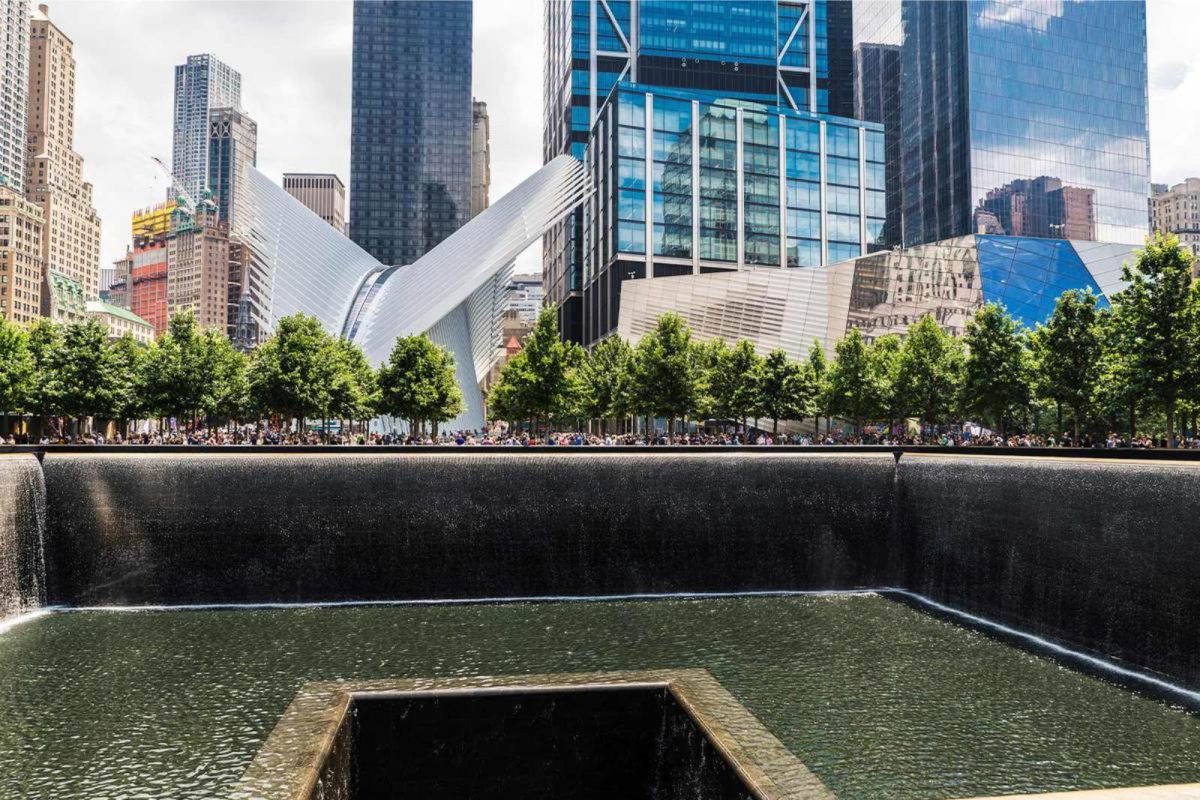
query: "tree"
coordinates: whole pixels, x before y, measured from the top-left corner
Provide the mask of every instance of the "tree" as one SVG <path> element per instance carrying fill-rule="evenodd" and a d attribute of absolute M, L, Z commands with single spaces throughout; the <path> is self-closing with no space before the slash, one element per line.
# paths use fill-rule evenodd
<path fill-rule="evenodd" d="M 635 351 L 635 373 L 640 396 L 647 412 L 666 418 L 668 425 L 668 436 L 673 436 L 675 418 L 686 418 L 698 408 L 701 397 L 700 371 L 696 349 L 692 343 L 690 330 L 678 315 L 669 312 L 660 317 L 654 330 L 643 337 Z"/>
<path fill-rule="evenodd" d="M 1130 335 L 1126 342 L 1133 365 L 1143 378 L 1146 396 L 1166 414 L 1168 447 L 1176 446 L 1176 407 L 1190 389 L 1195 369 L 1194 365 L 1197 328 L 1200 323 L 1200 292 L 1192 278 L 1193 256 L 1179 244 L 1175 236 L 1156 233 L 1137 254 L 1135 263 L 1123 266 L 1122 277 L 1128 286 L 1111 299 L 1125 316 Z"/>
<path fill-rule="evenodd" d="M 874 374 L 867 343 L 858 327 L 850 331 L 835 344 L 835 360 L 828 374 L 827 393 L 827 407 L 828 413 L 845 417 L 854 421 L 856 431 L 861 434 L 865 416 L 870 412 L 876 394 L 872 382 Z"/>
<path fill-rule="evenodd" d="M 243 418 L 251 406 L 247 356 L 235 348 L 227 336 L 218 331 L 208 330 L 203 333 L 203 357 L 210 370 L 210 379 L 207 383 L 206 390 L 201 399 L 201 407 L 207 420 L 237 420 Z"/>
<path fill-rule="evenodd" d="M 601 420 L 601 432 L 606 433 L 607 419 L 625 417 L 631 410 L 631 377 L 632 349 L 621 336 L 614 335 L 606 338 L 596 345 L 584 358 L 578 370 L 584 415 L 590 419 Z"/>
<path fill-rule="evenodd" d="M 1008 422 L 1014 413 L 1027 406 L 1030 400 L 1029 359 L 1020 325 L 998 303 L 987 303 L 968 320 L 963 341 L 967 349 L 960 392 L 959 407 L 962 412 L 981 416 L 984 421 L 1006 435 Z"/>
<path fill-rule="evenodd" d="M 45 318 L 38 318 L 28 327 L 28 343 L 32 366 L 32 378 L 26 404 L 27 410 L 42 419 L 57 418 L 61 416 L 64 388 L 60 368 L 63 352 L 63 332 L 61 326 Z"/>
<path fill-rule="evenodd" d="M 789 360 L 785 352 L 775 348 L 763 359 L 759 375 L 758 401 L 757 408 L 762 415 L 772 419 L 772 433 L 777 435 L 779 420 L 800 420 L 809 413 L 815 392 L 815 383 L 807 366 Z"/>
<path fill-rule="evenodd" d="M 823 416 L 827 418 L 827 430 L 830 404 L 830 387 L 829 383 L 830 365 L 827 359 L 824 348 L 820 341 L 814 340 L 807 361 L 815 388 L 813 403 L 814 407 L 814 437 L 819 436 L 819 420 Z"/>
<path fill-rule="evenodd" d="M 712 399 L 712 410 L 715 417 L 740 421 L 745 428 L 748 417 L 760 407 L 761 372 L 764 361 L 756 352 L 752 342 L 740 339 L 732 348 L 721 347 L 708 372 L 708 391 Z"/>
<path fill-rule="evenodd" d="M 328 392 L 335 378 L 336 362 L 331 356 L 330 337 L 315 317 L 298 314 L 280 319 L 272 336 L 254 351 L 249 373 L 249 393 L 256 407 L 278 413 L 286 419 L 297 419 L 302 431 L 306 419 L 317 415 L 329 407 Z"/>
<path fill-rule="evenodd" d="M 102 414 L 116 420 L 121 430 L 125 431 L 127 421 L 142 417 L 147 411 L 144 389 L 144 371 L 148 352 L 146 347 L 134 340 L 130 333 L 108 343 L 107 366 L 110 386 L 108 407 Z"/>
<path fill-rule="evenodd" d="M 57 367 L 58 375 L 61 382 L 60 409 L 62 414 L 77 419 L 80 431 L 84 430 L 85 419 L 97 413 L 103 413 L 111 408 L 111 375 L 109 371 L 107 339 L 107 328 L 95 318 L 89 318 L 85 321 L 68 324 L 64 329 Z"/>
<path fill-rule="evenodd" d="M 379 394 L 378 410 L 382 413 L 407 420 L 412 434 L 420 433 L 423 422 L 431 422 L 433 436 L 437 433 L 436 425 L 461 413 L 463 398 L 457 382 L 453 357 L 449 352 L 432 342 L 425 334 L 397 338 L 387 362 L 380 368 L 378 376 Z"/>
<path fill-rule="evenodd" d="M 1045 324 L 1038 326 L 1030 336 L 1035 387 L 1039 395 L 1053 401 L 1059 410 L 1057 422 L 1058 432 L 1062 432 L 1061 408 L 1064 404 L 1072 410 L 1074 441 L 1078 443 L 1080 425 L 1094 399 L 1102 365 L 1102 349 L 1098 298 L 1089 291 L 1068 290 L 1058 298 L 1054 311 Z"/>
<path fill-rule="evenodd" d="M 360 346 L 340 337 L 332 340 L 331 345 L 334 349 L 333 357 L 337 360 L 336 378 L 330 389 L 330 414 L 339 419 L 365 421 L 374 416 L 380 400 L 380 393 L 377 373 L 370 365 Z"/>
<path fill-rule="evenodd" d="M 1138 409 L 1144 395 L 1144 377 L 1138 369 L 1133 356 L 1134 350 L 1131 341 L 1133 334 L 1127 311 L 1119 306 L 1100 311 L 1097 324 L 1100 343 L 1100 354 L 1097 379 L 1094 388 L 1092 402 L 1094 406 L 1114 422 L 1113 428 L 1119 428 L 1118 420 L 1127 420 L 1130 442 L 1136 437 Z"/>
<path fill-rule="evenodd" d="M 906 412 L 902 404 L 903 399 L 897 391 L 897 378 L 902 347 L 902 340 L 898 335 L 890 334 L 875 339 L 868 347 L 869 380 L 867 386 L 868 390 L 867 401 L 868 415 L 879 419 L 886 420 L 889 430 L 893 422 L 903 418 Z"/>
<path fill-rule="evenodd" d="M 33 375 L 33 358 L 29 348 L 28 335 L 24 329 L 0 317 L 0 411 L 3 415 L 3 426 L 0 430 L 0 436 L 9 432 L 9 418 L 10 413 L 23 411 L 32 385 Z"/>
<path fill-rule="evenodd" d="M 916 412 L 921 418 L 923 433 L 927 426 L 945 417 L 953 409 L 963 370 L 963 355 L 961 343 L 940 327 L 931 315 L 925 315 L 911 327 L 902 345 L 897 366 L 896 387 L 898 402 L 910 412 Z"/>
<path fill-rule="evenodd" d="M 581 354 L 560 339 L 557 324 L 557 311 L 546 307 L 540 314 L 534 328 L 526 338 L 522 351 L 507 362 L 489 395 L 489 411 L 495 418 L 530 419 L 533 436 L 538 434 L 539 422 L 566 415 L 579 406 L 580 385 L 573 372 L 582 363 Z"/>

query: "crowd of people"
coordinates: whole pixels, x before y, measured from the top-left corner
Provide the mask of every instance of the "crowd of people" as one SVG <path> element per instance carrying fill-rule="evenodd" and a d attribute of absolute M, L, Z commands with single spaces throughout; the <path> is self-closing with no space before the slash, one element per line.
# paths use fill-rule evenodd
<path fill-rule="evenodd" d="M 1111 431 L 1106 437 L 1079 436 L 1077 440 L 1069 431 L 1060 436 L 1021 434 L 1004 437 L 988 431 L 955 430 L 923 436 L 876 433 L 857 435 L 833 431 L 824 433 L 716 432 L 696 431 L 669 435 L 660 430 L 649 436 L 641 434 L 597 434 L 574 431 L 553 432 L 539 437 L 523 430 L 460 431 L 418 435 L 395 432 L 344 433 L 312 431 L 302 432 L 274 427 L 250 425 L 196 430 L 146 431 L 126 436 L 117 433 L 108 438 L 101 431 L 73 435 L 29 437 L 10 434 L 0 438 L 0 444 L 72 445 L 295 446 L 442 446 L 559 447 L 674 446 L 911 446 L 1053 448 L 1059 447 L 1148 449 L 1167 446 L 1165 441 L 1142 435 L 1131 439 Z M 1181 448 L 1200 449 L 1200 437 L 1193 436 L 1178 443 Z"/>

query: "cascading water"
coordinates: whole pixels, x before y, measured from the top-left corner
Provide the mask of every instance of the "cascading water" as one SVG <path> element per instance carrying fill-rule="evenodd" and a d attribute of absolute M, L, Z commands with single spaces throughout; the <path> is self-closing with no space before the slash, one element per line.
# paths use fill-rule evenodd
<path fill-rule="evenodd" d="M 45 483 L 38 460 L 33 455 L 0 455 L 0 621 L 35 609 L 44 604 L 46 596 L 44 542 L 45 520 Z"/>

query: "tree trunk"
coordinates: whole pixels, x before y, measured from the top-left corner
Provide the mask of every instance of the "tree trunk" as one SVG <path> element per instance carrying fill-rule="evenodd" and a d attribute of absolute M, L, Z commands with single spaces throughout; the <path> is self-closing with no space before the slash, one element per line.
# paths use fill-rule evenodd
<path fill-rule="evenodd" d="M 1073 417 L 1073 444 L 1078 448 L 1080 440 L 1079 433 L 1079 418 L 1080 414 L 1078 408 L 1072 407 Z"/>
<path fill-rule="evenodd" d="M 773 417 L 773 436 L 777 435 L 778 431 L 778 419 Z"/>
<path fill-rule="evenodd" d="M 1061 436 L 1062 430 L 1062 404 L 1060 400 L 1056 400 L 1056 434 Z"/>
<path fill-rule="evenodd" d="M 1131 399 L 1129 409 L 1129 420 L 1130 444 L 1132 445 L 1133 440 L 1136 436 L 1136 401 Z"/>
<path fill-rule="evenodd" d="M 1166 405 L 1167 447 L 1173 449 L 1176 444 L 1175 420 L 1176 410 L 1174 401 L 1170 401 Z"/>

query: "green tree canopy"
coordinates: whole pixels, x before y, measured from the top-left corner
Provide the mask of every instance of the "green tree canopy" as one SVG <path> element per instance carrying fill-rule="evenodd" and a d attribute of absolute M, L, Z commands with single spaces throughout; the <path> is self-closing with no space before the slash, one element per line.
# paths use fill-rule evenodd
<path fill-rule="evenodd" d="M 915 324 L 911 326 L 901 348 L 896 377 L 896 388 L 900 404 L 910 412 L 920 415 L 923 428 L 944 419 L 954 408 L 963 371 L 963 354 L 961 342 L 942 329 L 931 315 L 925 315 Z"/>
<path fill-rule="evenodd" d="M 0 317 L 0 412 L 6 417 L 11 413 L 18 413 L 24 410 L 32 387 L 34 363 L 29 346 L 29 338 L 27 332 L 16 324 Z"/>
<path fill-rule="evenodd" d="M 1192 387 L 1200 311 L 1200 293 L 1192 276 L 1193 258 L 1173 235 L 1155 234 L 1138 253 L 1133 264 L 1125 264 L 1122 275 L 1128 286 L 1112 298 L 1115 306 L 1119 306 L 1130 333 L 1125 343 L 1134 367 L 1142 377 L 1144 394 L 1166 414 L 1169 447 L 1175 447 L 1177 406 Z"/>
<path fill-rule="evenodd" d="M 39 318 L 30 324 L 28 331 L 29 351 L 33 366 L 32 378 L 26 404 L 27 411 L 41 417 L 60 417 L 63 413 L 64 386 L 62 378 L 61 363 L 63 356 L 63 331 L 61 326 L 45 318 Z"/>
<path fill-rule="evenodd" d="M 582 362 L 578 371 L 582 397 L 582 409 L 584 416 L 604 422 L 611 418 L 621 418 L 632 412 L 632 388 L 631 383 L 632 361 L 632 349 L 621 336 L 613 335 L 603 340 L 588 353 Z"/>
<path fill-rule="evenodd" d="M 148 352 L 147 347 L 134 340 L 131 334 L 127 334 L 109 343 L 107 360 L 110 386 L 109 406 L 102 414 L 120 422 L 139 418 L 149 412 L 145 403 L 144 372 Z"/>
<path fill-rule="evenodd" d="M 902 398 L 897 390 L 897 379 L 902 348 L 902 340 L 898 335 L 890 334 L 879 337 L 871 342 L 868 348 L 869 375 L 867 400 L 868 416 L 887 421 L 889 425 L 905 416 Z"/>
<path fill-rule="evenodd" d="M 1030 402 L 1029 360 L 1020 326 L 1000 304 L 987 303 L 968 320 L 963 341 L 967 349 L 959 401 L 959 412 L 980 416 L 981 420 L 1006 435 L 1008 421 Z"/>
<path fill-rule="evenodd" d="M 715 417 L 740 421 L 744 424 L 761 404 L 760 399 L 761 382 L 760 375 L 764 360 L 758 355 L 752 342 L 740 339 L 733 347 L 722 347 L 709 370 L 708 389 L 712 399 L 712 412 Z"/>
<path fill-rule="evenodd" d="M 690 330 L 678 315 L 668 313 L 660 317 L 654 330 L 644 336 L 635 349 L 635 371 L 639 396 L 645 411 L 668 420 L 668 435 L 674 435 L 674 419 L 687 417 L 695 412 L 700 404 L 702 389 L 697 348 L 693 344 Z"/>
<path fill-rule="evenodd" d="M 463 398 L 457 380 L 453 356 L 446 349 L 434 344 L 425 334 L 397 338 L 387 362 L 379 369 L 379 412 L 409 421 L 411 432 L 418 433 L 424 422 L 432 423 L 435 436 L 437 423 L 451 419 L 462 412 Z"/>
<path fill-rule="evenodd" d="M 1098 298 L 1090 292 L 1071 290 L 1061 295 L 1049 320 L 1035 329 L 1029 338 L 1032 355 L 1034 387 L 1038 395 L 1052 401 L 1060 408 L 1065 404 L 1073 413 L 1074 439 L 1078 443 L 1080 422 L 1084 420 L 1095 397 L 1102 366 L 1102 344 Z"/>
<path fill-rule="evenodd" d="M 784 350 L 774 349 L 764 358 L 759 373 L 759 384 L 757 409 L 761 415 L 772 419 L 772 434 L 777 434 L 779 420 L 798 420 L 812 413 L 812 402 L 816 392 L 816 387 L 807 364 L 802 365 L 788 359 Z"/>
<path fill-rule="evenodd" d="M 864 419 L 872 411 L 877 393 L 873 383 L 875 375 L 867 343 L 859 328 L 853 328 L 835 344 L 835 359 L 828 372 L 827 385 L 827 410 L 829 414 L 841 416 L 854 421 L 856 431 L 861 433 Z"/>
<path fill-rule="evenodd" d="M 82 420 L 94 413 L 110 411 L 112 404 L 112 375 L 109 369 L 109 355 L 106 327 L 93 317 L 83 321 L 69 324 L 63 329 L 62 344 L 57 365 L 58 376 L 62 386 L 60 401 L 61 414 Z"/>
<path fill-rule="evenodd" d="M 273 335 L 254 351 L 249 373 L 249 394 L 256 407 L 281 414 L 285 418 L 298 418 L 302 427 L 305 419 L 315 417 L 329 407 L 328 393 L 334 381 L 337 364 L 331 356 L 330 337 L 315 317 L 297 314 L 279 320 Z"/>

